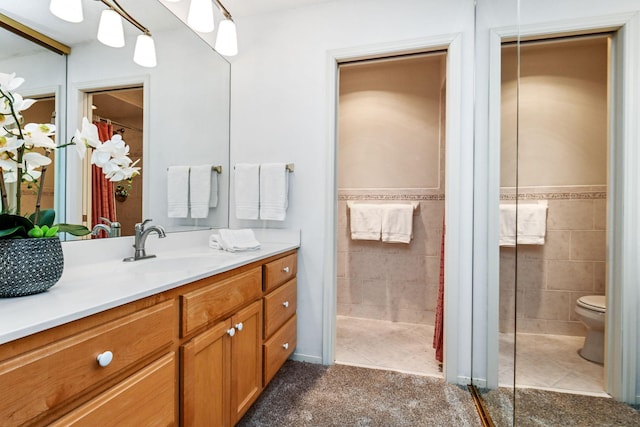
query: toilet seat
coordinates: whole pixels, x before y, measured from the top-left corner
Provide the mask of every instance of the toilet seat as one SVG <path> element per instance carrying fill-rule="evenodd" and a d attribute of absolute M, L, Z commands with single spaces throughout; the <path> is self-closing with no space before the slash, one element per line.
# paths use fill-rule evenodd
<path fill-rule="evenodd" d="M 589 295 L 581 297 L 577 300 L 577 305 L 588 310 L 590 310 L 602 313 L 606 313 L 606 297 L 603 295 Z"/>

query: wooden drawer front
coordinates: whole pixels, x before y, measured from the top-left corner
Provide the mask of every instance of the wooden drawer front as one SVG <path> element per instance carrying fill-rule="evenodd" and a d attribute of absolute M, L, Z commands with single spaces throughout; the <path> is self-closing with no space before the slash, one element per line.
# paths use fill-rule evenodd
<path fill-rule="evenodd" d="M 86 404 L 78 408 L 52 424 L 52 426 L 85 426 L 89 427 L 98 426 L 106 427 L 111 426 L 171 426 L 176 425 L 176 358 L 174 352 L 163 357 L 115 386 Z"/>
<path fill-rule="evenodd" d="M 122 370 L 136 363 L 162 348 L 171 344 L 175 333 L 175 306 L 173 301 L 167 301 L 89 330 L 69 338 L 51 344 L 0 364 L 0 418 L 3 422 L 2 426 L 22 424 L 78 395 L 83 391 Z M 97 363 L 96 356 L 107 351 L 113 352 L 113 359 L 108 366 L 102 367 Z"/>
<path fill-rule="evenodd" d="M 259 299 L 261 295 L 261 266 L 246 272 L 195 291 L 190 292 L 181 296 L 182 316 L 182 333 L 183 337 L 200 328 L 229 314 L 234 310 L 252 301 Z"/>
<path fill-rule="evenodd" d="M 292 254 L 264 265 L 264 291 L 267 292 L 275 288 L 296 276 L 297 272 L 297 254 Z"/>
<path fill-rule="evenodd" d="M 294 278 L 281 287 L 270 293 L 264 297 L 264 339 L 268 338 L 277 330 L 296 312 L 297 300 L 297 280 Z"/>
<path fill-rule="evenodd" d="M 266 386 L 284 363 L 293 352 L 297 344 L 296 337 L 297 320 L 295 315 L 287 321 L 283 327 L 279 330 L 268 340 L 263 344 L 264 356 L 264 379 L 263 386 Z"/>

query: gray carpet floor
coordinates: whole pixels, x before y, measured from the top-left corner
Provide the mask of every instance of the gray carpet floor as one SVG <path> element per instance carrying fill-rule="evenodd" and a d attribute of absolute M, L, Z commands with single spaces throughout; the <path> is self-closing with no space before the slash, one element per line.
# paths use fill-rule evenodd
<path fill-rule="evenodd" d="M 279 427 L 292 426 L 300 427 L 399 426 L 481 426 L 480 420 L 468 389 L 445 383 L 442 379 L 342 365 L 325 366 L 289 360 L 282 368 L 267 387 L 258 400 L 239 422 L 238 426 L 275 426 Z"/>
<path fill-rule="evenodd" d="M 512 389 L 500 388 L 500 389 L 482 392 L 482 397 L 495 425 L 499 427 L 516 425 L 525 427 L 532 426 L 540 427 L 573 426 L 588 427 L 621 426 L 640 426 L 640 412 L 635 408 L 608 398 L 562 393 L 533 389 L 517 389 L 515 396 L 515 418 L 513 414 L 514 406 L 514 395 Z"/>

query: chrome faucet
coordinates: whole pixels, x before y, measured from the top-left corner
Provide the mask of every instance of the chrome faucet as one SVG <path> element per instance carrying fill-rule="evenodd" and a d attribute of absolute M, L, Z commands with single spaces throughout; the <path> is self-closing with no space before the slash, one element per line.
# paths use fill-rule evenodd
<path fill-rule="evenodd" d="M 95 225 L 91 231 L 91 235 L 97 236 L 101 230 L 105 231 L 109 237 L 120 237 L 120 233 L 121 227 L 119 222 L 111 221 L 103 217 L 99 217 L 105 224 L 100 223 Z"/>
<path fill-rule="evenodd" d="M 156 232 L 161 239 L 167 236 L 163 227 L 159 225 L 155 225 L 145 228 L 145 225 L 152 220 L 151 219 L 147 219 L 140 223 L 135 224 L 135 229 L 134 246 L 135 252 L 133 257 L 124 258 L 123 261 L 128 262 L 157 257 L 154 255 L 146 255 L 145 244 L 148 235 L 152 232 Z"/>

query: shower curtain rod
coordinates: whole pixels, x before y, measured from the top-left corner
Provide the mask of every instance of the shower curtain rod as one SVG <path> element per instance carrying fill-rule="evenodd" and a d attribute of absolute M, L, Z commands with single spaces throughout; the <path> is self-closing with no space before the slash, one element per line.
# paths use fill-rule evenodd
<path fill-rule="evenodd" d="M 94 115 L 94 120 L 101 121 L 103 121 L 117 126 L 124 127 L 131 130 L 135 130 L 143 133 L 143 129 L 138 128 L 116 121 L 106 118 L 101 117 L 96 115 Z"/>

